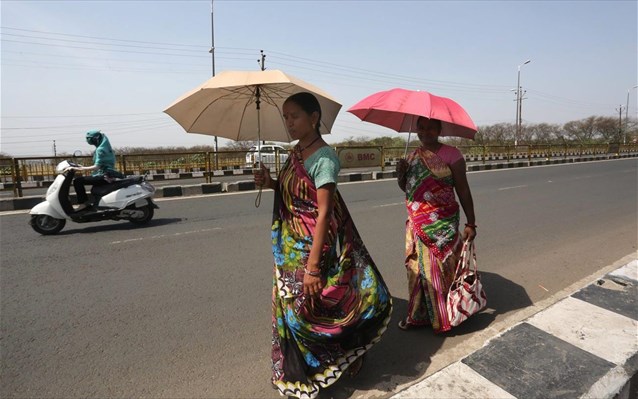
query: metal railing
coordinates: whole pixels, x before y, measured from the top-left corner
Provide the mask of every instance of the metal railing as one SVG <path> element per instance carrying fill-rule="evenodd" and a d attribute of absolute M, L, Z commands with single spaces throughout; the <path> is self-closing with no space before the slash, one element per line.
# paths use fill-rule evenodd
<path fill-rule="evenodd" d="M 210 183 L 215 171 L 249 168 L 253 165 L 247 164 L 247 151 L 233 151 L 203 152 L 186 152 L 120 155 L 116 157 L 116 169 L 127 175 L 136 175 L 151 174 L 156 179 L 181 178 L 179 179 L 204 178 Z M 552 159 L 607 154 L 619 155 L 638 152 L 638 144 L 598 144 L 596 145 L 551 145 L 487 146 L 475 145 L 458 147 L 468 162 L 485 162 L 497 160 L 510 161 L 515 160 Z M 73 157 L 59 157 L 50 157 L 0 158 L 0 181 L 3 190 L 13 190 L 15 197 L 22 197 L 24 188 L 46 187 L 55 179 L 57 163 L 69 158 L 78 164 L 91 165 L 93 161 L 91 156 Z M 357 149 L 368 148 L 382 151 L 379 166 L 391 165 L 404 156 L 405 147 L 356 146 Z M 275 164 L 267 165 L 277 173 L 281 167 L 278 149 L 274 156 Z M 416 142 L 407 151 L 416 149 Z"/>

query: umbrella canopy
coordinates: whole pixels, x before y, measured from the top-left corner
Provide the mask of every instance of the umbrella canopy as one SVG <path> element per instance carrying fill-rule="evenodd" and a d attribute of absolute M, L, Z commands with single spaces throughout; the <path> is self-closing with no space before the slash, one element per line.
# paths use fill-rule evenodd
<path fill-rule="evenodd" d="M 180 124 L 187 132 L 217 136 L 239 141 L 260 140 L 268 140 L 284 142 L 291 142 L 292 138 L 288 134 L 281 111 L 283 103 L 290 95 L 300 92 L 309 92 L 315 95 L 321 105 L 322 113 L 321 123 L 322 133 L 329 133 L 341 107 L 339 103 L 319 88 L 278 70 L 266 70 L 264 71 L 227 71 L 221 72 L 198 87 L 179 98 L 164 111 Z"/>
<path fill-rule="evenodd" d="M 420 116 L 432 119 L 439 119 L 442 123 L 441 136 L 454 136 L 473 139 L 477 128 L 465 110 L 456 102 L 448 98 L 437 96 L 425 91 L 416 91 L 397 88 L 391 90 L 379 92 L 368 96 L 347 110 L 362 120 L 389 128 L 399 132 L 411 132 L 416 130 L 417 121 Z"/>

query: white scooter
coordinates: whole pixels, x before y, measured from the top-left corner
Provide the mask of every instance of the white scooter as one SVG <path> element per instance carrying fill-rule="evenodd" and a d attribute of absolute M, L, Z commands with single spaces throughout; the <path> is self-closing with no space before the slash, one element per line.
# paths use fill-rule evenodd
<path fill-rule="evenodd" d="M 66 169 L 70 167 L 76 167 L 80 165 L 65 160 L 58 164 L 56 168 L 58 175 L 47 191 L 45 201 L 38 204 L 30 210 L 31 219 L 29 223 L 36 232 L 45 235 L 51 235 L 56 234 L 62 230 L 68 220 L 80 223 L 108 220 L 127 220 L 136 224 L 144 224 L 150 221 L 158 207 L 152 199 L 155 188 L 145 180 L 145 176 L 138 176 L 121 179 L 116 179 L 110 184 L 92 187 L 91 194 L 95 199 L 93 206 L 76 211 L 70 202 L 69 191 L 76 171 Z"/>

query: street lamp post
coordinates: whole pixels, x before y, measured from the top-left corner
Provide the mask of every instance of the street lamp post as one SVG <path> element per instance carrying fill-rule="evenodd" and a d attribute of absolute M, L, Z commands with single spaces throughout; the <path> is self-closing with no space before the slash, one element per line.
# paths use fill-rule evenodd
<path fill-rule="evenodd" d="M 625 111 L 625 127 L 623 137 L 623 144 L 626 144 L 627 133 L 628 127 L 628 122 L 629 103 L 630 91 L 638 87 L 638 85 L 636 85 L 631 88 L 627 89 L 627 95 Z"/>
<path fill-rule="evenodd" d="M 209 51 L 211 55 L 212 67 L 212 76 L 215 77 L 215 55 L 214 32 L 214 19 L 213 0 L 211 0 L 211 47 Z M 214 135 L 214 140 L 215 156 L 217 160 L 218 144 L 218 137 Z M 216 165 L 217 167 L 217 162 Z"/>
<path fill-rule="evenodd" d="M 514 145 L 517 146 L 521 131 L 522 114 L 522 97 L 520 81 L 521 69 L 522 65 L 525 65 L 531 62 L 531 59 L 528 59 L 522 64 L 518 66 L 518 73 L 516 93 L 517 94 L 516 113 L 516 132 L 515 141 Z"/>
<path fill-rule="evenodd" d="M 209 51 L 211 55 L 211 61 L 212 77 L 215 77 L 215 53 L 214 30 L 214 0 L 211 0 L 211 47 Z M 218 137 L 216 134 L 214 137 L 214 168 L 217 169 L 218 165 Z M 210 184 L 210 177 L 208 173 L 206 182 Z"/>

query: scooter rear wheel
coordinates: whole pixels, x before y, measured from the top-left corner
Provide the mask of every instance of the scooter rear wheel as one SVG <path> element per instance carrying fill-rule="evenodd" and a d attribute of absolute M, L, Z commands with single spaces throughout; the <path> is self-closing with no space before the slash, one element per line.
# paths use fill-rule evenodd
<path fill-rule="evenodd" d="M 66 223 L 66 219 L 57 219 L 47 215 L 32 215 L 30 223 L 31 227 L 37 232 L 43 235 L 51 235 L 56 234 L 61 231 L 64 227 Z"/>

